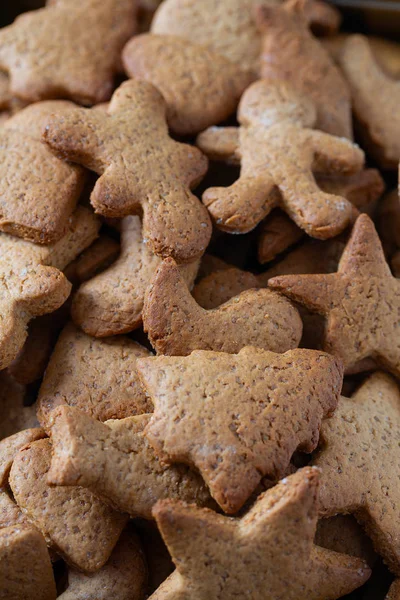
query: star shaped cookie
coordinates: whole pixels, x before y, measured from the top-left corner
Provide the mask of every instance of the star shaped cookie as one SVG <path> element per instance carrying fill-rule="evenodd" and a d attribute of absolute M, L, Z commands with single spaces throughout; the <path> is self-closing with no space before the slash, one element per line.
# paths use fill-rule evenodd
<path fill-rule="evenodd" d="M 310 468 L 304 468 L 260 496 L 251 510 L 241 519 L 228 518 L 208 510 L 174 501 L 160 501 L 153 511 L 159 528 L 177 567 L 176 571 L 164 582 L 152 596 L 150 600 L 203 600 L 209 598 L 215 600 L 233 600 L 239 598 L 257 600 L 334 600 L 360 586 L 368 579 L 370 571 L 365 562 L 360 559 L 323 549 L 313 544 L 317 521 L 318 489 L 318 470 Z"/>
<path fill-rule="evenodd" d="M 337 273 L 310 275 L 290 275 L 275 277 L 269 280 L 269 286 L 327 318 L 324 339 L 324 350 L 343 360 L 346 371 L 365 358 L 372 358 L 380 365 L 400 377 L 400 281 L 393 277 L 386 261 L 380 240 L 373 223 L 367 215 L 363 214 L 357 220 L 348 243 L 340 260 Z"/>
<path fill-rule="evenodd" d="M 399 476 L 400 454 L 400 392 L 395 380 L 381 371 L 372 375 L 350 399 L 341 397 L 338 406 L 332 418 L 325 421 L 321 429 L 322 448 L 314 463 L 321 468 L 321 489 L 320 493 L 321 513 L 325 516 L 341 513 L 354 513 L 357 519 L 364 525 L 376 548 L 392 571 L 400 576 L 400 480 Z"/>
<path fill-rule="evenodd" d="M 210 351 L 195 351 L 186 357 L 168 357 L 162 356 L 137 359 L 138 374 L 156 408 L 144 433 L 163 463 L 185 463 L 198 469 L 210 489 L 211 494 L 226 513 L 235 513 L 240 509 L 256 488 L 263 476 L 276 480 L 284 474 L 296 449 L 306 452 L 314 451 L 318 442 L 321 420 L 334 412 L 343 380 L 341 365 L 330 355 L 312 350 L 298 349 L 279 354 L 252 347 L 244 347 L 237 355 Z"/>

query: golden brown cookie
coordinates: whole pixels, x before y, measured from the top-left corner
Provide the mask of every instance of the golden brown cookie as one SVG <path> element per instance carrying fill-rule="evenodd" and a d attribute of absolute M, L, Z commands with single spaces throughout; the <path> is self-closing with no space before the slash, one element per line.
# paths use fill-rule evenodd
<path fill-rule="evenodd" d="M 313 542 L 318 513 L 318 471 L 311 468 L 304 468 L 261 495 L 247 514 L 240 519 L 234 519 L 176 501 L 159 501 L 154 510 L 154 516 L 175 562 L 177 569 L 163 585 L 151 596 L 151 600 L 198 600 L 208 598 L 215 600 L 231 600 L 242 598 L 281 600 L 334 600 L 362 585 L 369 578 L 370 570 L 364 561 L 315 546 Z"/>
<path fill-rule="evenodd" d="M 324 192 L 347 198 L 358 210 L 371 214 L 375 212 L 377 202 L 384 190 L 384 182 L 378 170 L 374 169 L 364 169 L 358 173 L 345 177 L 316 177 L 318 185 Z M 296 243 L 303 237 L 304 233 L 289 217 L 279 209 L 275 209 L 266 219 L 261 226 L 258 241 L 258 259 L 261 264 L 267 263 Z"/>
<path fill-rule="evenodd" d="M 363 167 L 364 153 L 348 140 L 312 129 L 316 122 L 316 110 L 311 98 L 302 96 L 286 82 L 260 80 L 249 87 L 240 100 L 238 114 L 239 126 L 235 145 L 232 128 L 228 128 L 227 139 L 224 139 L 224 129 L 214 127 L 203 132 L 197 139 L 198 146 L 211 157 L 219 156 L 229 158 L 234 155 L 241 160 L 240 178 L 232 185 L 226 188 L 218 187 L 207 189 L 203 195 L 203 200 L 218 227 L 226 232 L 245 233 L 254 228 L 274 207 L 279 206 L 291 217 L 300 228 L 313 237 L 324 239 L 335 236 L 343 230 L 351 221 L 354 208 L 345 198 L 322 192 L 312 173 L 343 175 L 359 172 Z"/>
<path fill-rule="evenodd" d="M 263 221 L 260 228 L 258 242 L 258 261 L 262 264 L 272 261 L 277 256 L 302 239 L 304 233 L 284 212 L 279 209 L 274 209 L 270 215 Z"/>
<path fill-rule="evenodd" d="M 162 93 L 167 105 L 167 120 L 172 130 L 180 135 L 196 134 L 210 126 L 224 121 L 235 111 L 241 95 L 252 80 L 249 74 L 222 56 L 205 47 L 172 35 L 143 34 L 132 39 L 125 47 L 123 53 L 124 66 L 128 76 L 148 81 Z"/>
<path fill-rule="evenodd" d="M 193 290 L 193 296 L 198 305 L 207 310 L 214 309 L 227 302 L 232 298 L 248 289 L 266 287 L 259 282 L 259 278 L 251 272 L 241 270 L 235 267 L 231 267 L 226 269 L 221 269 L 213 272 L 199 281 L 195 286 Z"/>
<path fill-rule="evenodd" d="M 393 79 L 384 72 L 376 62 L 366 37 L 359 35 L 351 35 L 346 41 L 340 56 L 340 65 L 349 85 L 352 96 L 353 110 L 359 124 L 358 131 L 359 136 L 368 152 L 378 163 L 383 169 L 397 169 L 400 157 L 400 119 L 398 108 L 400 101 L 400 82 Z M 375 94 L 376 90 L 380 91 L 377 99 Z"/>
<path fill-rule="evenodd" d="M 36 417 L 36 410 L 35 406 L 25 406 L 24 402 L 27 390 L 25 386 L 18 383 L 13 378 L 5 369 L 0 374 L 0 440 L 6 438 L 23 430 L 31 428 L 37 428 L 39 424 Z"/>
<path fill-rule="evenodd" d="M 400 282 L 393 277 L 385 258 L 380 240 L 373 223 L 367 215 L 360 215 L 340 260 L 337 273 L 310 275 L 289 275 L 275 277 L 269 280 L 269 286 L 326 318 L 326 324 L 323 343 L 324 349 L 340 359 L 348 373 L 360 360 L 371 358 L 384 368 L 392 372 L 396 375 L 400 375 L 400 343 L 398 333 L 400 322 Z"/>
<path fill-rule="evenodd" d="M 184 465 L 167 466 L 159 461 L 143 433 L 151 415 L 143 415 L 100 423 L 75 408 L 60 405 L 54 412 L 52 429 L 53 453 L 51 468 L 48 477 L 48 481 L 59 486 L 80 484 L 88 488 L 114 507 L 135 517 L 151 518 L 152 507 L 159 498 L 173 498 L 208 506 L 213 504 L 205 484 L 199 475 Z"/>
<path fill-rule="evenodd" d="M 386 73 L 395 79 L 400 78 L 400 44 L 386 38 L 370 35 L 366 35 L 369 45 L 377 62 Z M 345 33 L 341 33 L 336 35 L 325 38 L 320 41 L 328 52 L 329 52 L 336 62 L 339 62 L 344 43 L 350 35 Z"/>
<path fill-rule="evenodd" d="M 194 351 L 189 357 L 155 357 L 138 360 L 139 375 L 155 408 L 145 433 L 160 459 L 166 463 L 182 462 L 196 467 L 208 485 L 212 495 L 225 512 L 234 513 L 240 509 L 264 476 L 276 480 L 284 473 L 295 450 L 310 452 L 317 446 L 321 421 L 332 413 L 336 406 L 342 383 L 342 367 L 334 358 L 324 353 L 308 350 L 291 350 L 282 355 L 247 346 L 236 355 L 206 351 Z"/>
<path fill-rule="evenodd" d="M 67 221 L 78 200 L 84 184 L 84 170 L 76 165 L 70 165 L 59 159 L 41 142 L 42 124 L 49 115 L 63 108 L 72 107 L 73 103 L 58 101 L 48 101 L 29 106 L 7 120 L 0 130 L 0 195 L 2 199 L 0 211 L 0 230 L 37 243 L 48 244 L 59 240 L 65 232 Z"/>
<path fill-rule="evenodd" d="M 394 573 L 400 574 L 400 535 L 399 502 L 400 488 L 398 469 L 400 458 L 400 393 L 396 381 L 384 373 L 377 372 L 364 382 L 351 399 L 341 397 L 336 411 L 332 418 L 325 421 L 321 429 L 321 450 L 314 463 L 321 468 L 321 514 L 327 516 L 339 513 L 353 513 L 366 530 L 373 541 L 376 551 L 383 556 L 385 562 Z"/>
<path fill-rule="evenodd" d="M 44 8 L 24 14 L 16 19 L 14 23 L 0 31 L 0 67 L 10 74 L 10 93 L 30 102 L 52 98 L 69 98 L 79 103 L 90 104 L 106 101 L 111 95 L 114 85 L 114 77 L 120 69 L 120 53 L 124 45 L 136 29 L 135 2 L 128 0 L 53 0 Z"/>
<path fill-rule="evenodd" d="M 72 318 L 85 332 L 93 336 L 102 337 L 129 332 L 141 325 L 145 292 L 161 262 L 161 258 L 152 253 L 143 237 L 140 219 L 136 215 L 122 219 L 121 228 L 121 252 L 116 262 L 104 271 L 81 285 L 74 297 L 72 307 Z M 197 260 L 189 264 L 180 266 L 180 270 L 187 284 L 191 287 L 197 274 L 198 264 Z"/>
<path fill-rule="evenodd" d="M 290 0 L 282 5 L 266 4 L 259 7 L 256 16 L 258 25 L 263 35 L 260 63 L 260 76 L 270 82 L 285 80 L 301 95 L 308 97 L 315 107 L 316 111 L 315 127 L 332 135 L 352 139 L 351 99 L 348 86 L 343 76 L 328 53 L 308 29 L 308 21 L 304 10 L 305 0 Z"/>
<path fill-rule="evenodd" d="M 277 4 L 281 0 L 200 0 L 164 0 L 158 9 L 151 24 L 151 33 L 173 35 L 206 47 L 216 53 L 221 55 L 242 69 L 258 75 L 261 46 L 261 35 L 258 29 L 253 15 L 255 6 L 260 5 Z M 306 12 L 306 16 L 312 27 L 323 31 L 336 30 L 339 24 L 338 13 L 331 7 L 313 1 L 309 3 Z"/>
<path fill-rule="evenodd" d="M 103 234 L 74 261 L 70 263 L 64 272 L 68 279 L 73 283 L 82 283 L 94 277 L 108 267 L 117 260 L 120 252 L 120 247 L 119 243 L 109 236 Z"/>
<path fill-rule="evenodd" d="M 377 201 L 383 193 L 385 189 L 385 183 L 377 169 L 368 168 L 349 176 L 335 177 L 325 177 L 317 176 L 318 183 L 322 190 L 328 193 L 343 196 L 353 204 L 358 210 L 369 214 L 375 210 Z"/>
<path fill-rule="evenodd" d="M 8 371 L 16 381 L 24 385 L 28 385 L 40 380 L 43 376 L 59 334 L 69 317 L 69 304 L 68 299 L 59 309 L 52 313 L 44 316 L 33 319 L 28 325 L 28 336 L 21 350 L 18 355 L 8 367 Z"/>
<path fill-rule="evenodd" d="M 136 362 L 139 357 L 152 355 L 146 348 L 128 338 L 120 336 L 101 340 L 86 335 L 70 323 L 65 328 L 59 338 L 49 363 L 38 395 L 37 408 L 39 421 L 46 430 L 50 430 L 52 425 L 52 411 L 59 405 L 68 405 L 73 406 L 101 421 L 113 418 L 119 419 L 152 411 L 152 404 L 145 396 L 138 379 L 136 371 Z"/>
<path fill-rule="evenodd" d="M 253 288 L 262 288 L 267 286 L 269 279 L 278 275 L 313 273 L 330 273 L 336 271 L 339 260 L 345 245 L 344 241 L 339 237 L 323 242 L 315 240 L 308 240 L 293 250 L 282 259 L 264 272 L 257 275 L 228 265 L 223 268 L 219 267 L 213 270 L 196 284 L 193 290 L 193 296 L 198 304 L 206 309 L 215 308 L 244 291 Z M 300 307 L 302 318 L 304 314 L 303 307 Z"/>
<path fill-rule="evenodd" d="M 28 444 L 17 454 L 11 467 L 10 486 L 17 504 L 41 531 L 50 547 L 57 551 L 69 564 L 85 572 L 95 572 L 106 563 L 127 521 L 127 516 L 114 511 L 103 503 L 90 491 L 81 487 L 50 487 L 47 482 L 47 474 L 50 468 L 51 458 L 51 445 L 49 440 L 45 439 Z"/>
<path fill-rule="evenodd" d="M 9 490 L 5 488 L 0 488 L 0 530 L 5 527 L 24 526 L 34 527 L 30 521 L 22 512 L 10 496 Z"/>
<path fill-rule="evenodd" d="M 151 284 L 146 293 L 143 315 L 143 325 L 152 345 L 159 354 L 185 356 L 198 349 L 235 353 L 245 346 L 252 346 L 278 352 L 283 352 L 297 347 L 302 336 L 302 321 L 297 311 L 290 303 L 284 302 L 279 294 L 272 294 L 266 289 L 254 289 L 243 292 L 218 308 L 208 311 L 199 306 L 192 296 L 173 259 L 166 259 L 159 267 Z"/>
<path fill-rule="evenodd" d="M 7 367 L 17 356 L 27 338 L 27 324 L 34 317 L 52 312 L 61 306 L 70 294 L 71 285 L 60 271 L 98 236 L 99 223 L 94 215 L 82 207 L 78 208 L 68 220 L 66 233 L 59 241 L 47 246 L 35 244 L 0 232 L 0 273 L 2 281 L 0 292 L 0 303 L 2 318 L 0 325 L 0 369 Z"/>
<path fill-rule="evenodd" d="M 57 599 L 62 600 L 111 600 L 143 600 L 145 591 L 147 575 L 147 568 L 139 538 L 129 526 L 122 534 L 106 564 L 98 572 L 91 574 L 85 574 L 75 569 L 69 568 L 68 573 L 68 587 Z"/>
<path fill-rule="evenodd" d="M 44 430 L 40 428 L 32 428 L 28 429 L 22 430 L 0 441 L 0 488 L 6 487 L 8 483 L 8 479 L 10 470 L 15 457 L 21 448 L 22 448 L 27 444 L 46 437 Z"/>
<path fill-rule="evenodd" d="M 91 203 L 100 214 L 109 217 L 121 217 L 143 211 L 143 234 L 151 250 L 164 257 L 172 255 L 179 262 L 189 262 L 201 256 L 210 240 L 211 226 L 207 210 L 189 190 L 198 184 L 207 170 L 207 160 L 197 148 L 174 141 L 169 135 L 166 119 L 166 104 L 159 91 L 146 81 L 130 80 L 121 85 L 114 94 L 107 110 L 75 108 L 54 116 L 49 120 L 44 133 L 44 140 L 60 156 L 83 165 L 100 175 L 91 194 Z"/>
<path fill-rule="evenodd" d="M 38 531 L 30 527 L 14 526 L 0 529 L 0 598 L 7 600 L 26 600 L 34 598 L 38 600 L 55 600 L 57 595 L 55 582 L 47 547 L 44 539 Z"/>

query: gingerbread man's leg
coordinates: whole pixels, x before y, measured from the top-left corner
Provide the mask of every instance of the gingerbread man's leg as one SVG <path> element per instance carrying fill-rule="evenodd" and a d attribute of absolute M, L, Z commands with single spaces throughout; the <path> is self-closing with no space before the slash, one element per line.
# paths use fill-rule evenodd
<path fill-rule="evenodd" d="M 282 196 L 282 207 L 299 227 L 312 237 L 326 239 L 338 235 L 353 219 L 353 205 L 344 198 L 323 192 L 318 186 L 310 170 L 304 169 L 304 165 L 292 162 L 289 169 L 282 168 L 276 175 L 276 180 Z"/>
<path fill-rule="evenodd" d="M 207 189 L 203 195 L 203 201 L 218 226 L 221 230 L 233 233 L 245 233 L 252 230 L 272 209 L 279 204 L 280 196 L 276 189 L 273 181 L 267 173 L 256 177 L 242 176 L 231 186 L 226 188 L 218 187 Z"/>

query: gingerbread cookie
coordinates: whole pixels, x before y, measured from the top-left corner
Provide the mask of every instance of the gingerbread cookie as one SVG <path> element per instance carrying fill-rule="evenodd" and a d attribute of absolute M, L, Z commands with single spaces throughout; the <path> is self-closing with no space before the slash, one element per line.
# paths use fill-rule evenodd
<path fill-rule="evenodd" d="M 50 430 L 52 423 L 52 412 L 57 406 L 65 404 L 76 407 L 102 422 L 113 417 L 118 419 L 152 411 L 152 403 L 147 400 L 139 382 L 136 370 L 137 358 L 152 355 L 149 351 L 139 344 L 125 337 L 117 337 L 99 340 L 83 333 L 72 324 L 68 324 L 60 335 L 49 363 L 38 395 L 37 408 L 39 421 L 45 429 Z"/>
<path fill-rule="evenodd" d="M 338 598 L 363 584 L 369 578 L 370 570 L 363 560 L 316 547 L 313 543 L 318 513 L 318 471 L 310 468 L 304 468 L 260 496 L 251 510 L 240 519 L 234 519 L 176 501 L 159 501 L 154 510 L 154 516 L 175 562 L 177 569 L 163 585 L 151 596 L 151 600 L 198 600 L 209 597 L 218 600 L 233 600 L 239 597 L 257 600 L 269 599 L 322 600 Z"/>
<path fill-rule="evenodd" d="M 45 437 L 45 433 L 43 429 L 39 428 L 28 429 L 22 430 L 0 441 L 0 488 L 7 486 L 9 474 L 11 467 L 15 457 L 21 448 L 22 448 L 27 444 Z"/>
<path fill-rule="evenodd" d="M 151 510 L 158 498 L 173 498 L 208 506 L 213 504 L 206 487 L 200 476 L 183 465 L 169 466 L 162 463 L 157 458 L 143 433 L 151 415 L 143 415 L 100 423 L 75 408 L 60 405 L 54 412 L 52 432 L 53 450 L 52 464 L 48 476 L 49 482 L 58 485 L 74 485 L 79 484 L 87 487 L 120 511 L 126 512 L 133 517 L 151 518 Z"/>
<path fill-rule="evenodd" d="M 290 0 L 282 5 L 265 4 L 257 8 L 257 22 L 263 36 L 260 63 L 260 75 L 270 83 L 277 81 L 286 81 L 302 96 L 308 97 L 315 107 L 316 111 L 315 127 L 332 135 L 352 139 L 351 98 L 347 83 L 328 53 L 309 30 L 306 16 L 304 12 L 304 0 Z"/>
<path fill-rule="evenodd" d="M 262 264 L 272 261 L 277 256 L 302 239 L 304 232 L 283 212 L 279 209 L 274 209 L 261 225 L 258 241 L 258 261 Z"/>
<path fill-rule="evenodd" d="M 358 173 L 345 177 L 316 177 L 318 185 L 324 192 L 346 198 L 359 210 L 370 214 L 375 211 L 377 201 L 383 193 L 385 184 L 377 169 L 365 169 Z M 276 208 L 262 224 L 258 241 L 258 259 L 261 264 L 271 261 L 278 255 L 300 240 L 304 234 L 286 214 Z"/>
<path fill-rule="evenodd" d="M 58 600 L 110 600 L 110 594 L 116 600 L 143 600 L 145 591 L 147 575 L 147 568 L 139 538 L 130 526 L 121 535 L 108 561 L 100 570 L 93 574 L 87 575 L 75 569 L 69 568 L 68 573 L 68 587 L 58 598 Z"/>
<path fill-rule="evenodd" d="M 253 14 L 255 6 L 260 5 L 278 4 L 281 0 L 203 0 L 199 2 L 195 0 L 165 0 L 158 9 L 151 24 L 151 33 L 173 35 L 203 46 L 224 57 L 242 69 L 246 70 L 255 75 L 259 73 L 259 60 L 261 48 L 261 35 L 257 27 Z M 337 30 L 340 17 L 335 9 L 320 2 L 311 2 L 306 10 L 306 17 L 313 28 L 324 32 Z"/>
<path fill-rule="evenodd" d="M 206 309 L 216 308 L 233 297 L 248 289 L 266 287 L 270 278 L 280 275 L 290 274 L 319 273 L 323 272 L 328 273 L 335 271 L 346 243 L 339 237 L 324 242 L 313 240 L 309 240 L 296 248 L 264 272 L 257 275 L 228 265 L 223 268 L 218 268 L 200 280 L 193 289 L 193 296 L 198 304 Z M 304 312 L 300 306 L 303 318 Z"/>
<path fill-rule="evenodd" d="M 10 93 L 30 102 L 52 98 L 69 98 L 79 103 L 90 104 L 106 101 L 111 95 L 114 84 L 114 77 L 120 69 L 120 54 L 123 46 L 136 30 L 135 4 L 130 0 L 104 0 L 97 2 L 90 0 L 57 0 L 51 2 L 44 8 L 20 15 L 13 24 L 0 30 L 0 68 L 8 72 L 10 76 Z M 57 39 L 63 43 L 54 44 Z"/>
<path fill-rule="evenodd" d="M 28 444 L 17 454 L 11 467 L 10 486 L 17 504 L 43 534 L 50 547 L 54 549 L 71 565 L 85 572 L 95 572 L 106 563 L 127 521 L 127 517 L 114 511 L 98 499 L 93 493 L 81 487 L 50 487 L 47 482 L 47 474 L 50 468 L 51 458 L 51 445 L 49 440 L 45 439 Z"/>
<path fill-rule="evenodd" d="M 38 600 L 55 600 L 57 595 L 55 582 L 50 560 L 45 541 L 41 535 L 36 529 L 29 527 L 14 526 L 0 529 L 0 597 L 9 600 L 21 600 L 31 598 Z"/>
<path fill-rule="evenodd" d="M 91 279 L 104 270 L 117 260 L 120 252 L 120 246 L 118 242 L 109 236 L 102 234 L 97 240 L 74 261 L 68 265 L 67 269 L 64 271 L 68 279 L 73 283 L 79 284 Z"/>
<path fill-rule="evenodd" d="M 172 35 L 143 34 L 132 39 L 124 48 L 123 59 L 125 70 L 130 77 L 146 80 L 159 89 L 165 99 L 167 107 L 167 120 L 172 130 L 180 135 L 196 134 L 210 126 L 224 121 L 235 111 L 241 95 L 253 78 L 247 73 L 222 56 L 204 47 Z"/>
<path fill-rule="evenodd" d="M 203 200 L 219 228 L 225 231 L 243 233 L 250 231 L 276 206 L 280 206 L 300 228 L 313 237 L 324 239 L 335 236 L 343 230 L 351 221 L 354 208 L 345 198 L 325 193 L 319 187 L 313 176 L 313 171 L 323 174 L 345 175 L 359 172 L 363 165 L 364 153 L 348 140 L 311 129 L 316 124 L 316 109 L 310 98 L 302 96 L 286 82 L 280 81 L 271 82 L 260 80 L 249 87 L 242 97 L 238 113 L 239 127 L 236 147 L 228 148 L 222 143 L 223 129 L 211 128 L 198 137 L 198 145 L 207 155 L 216 145 L 221 155 L 225 150 L 227 158 L 234 154 L 241 159 L 241 176 L 232 186 L 225 188 L 208 188 L 203 195 Z M 233 136 L 230 128 L 227 141 L 232 142 Z M 215 150 L 210 155 L 215 157 Z"/>
<path fill-rule="evenodd" d="M 367 36 L 369 45 L 376 60 L 380 66 L 387 74 L 395 79 L 400 78 L 400 44 L 388 39 L 371 35 Z M 341 33 L 336 35 L 324 38 L 321 42 L 325 48 L 330 54 L 336 62 L 339 62 L 341 53 L 343 49 L 344 44 L 350 35 L 345 33 Z"/>
<path fill-rule="evenodd" d="M 139 327 L 142 322 L 142 314 L 145 292 L 161 262 L 161 258 L 152 253 L 143 237 L 140 219 L 136 215 L 122 219 L 121 228 L 121 252 L 116 262 L 100 274 L 81 285 L 74 297 L 72 307 L 72 316 L 74 321 L 87 333 L 93 336 L 102 337 L 129 332 Z M 179 267 L 186 282 L 191 288 L 197 273 L 198 261 L 193 262 Z"/>
<path fill-rule="evenodd" d="M 28 325 L 28 336 L 21 350 L 18 355 L 8 367 L 8 372 L 12 375 L 15 380 L 24 385 L 28 385 L 36 382 L 42 378 L 57 340 L 59 334 L 69 317 L 69 304 L 68 300 L 58 310 L 50 314 L 33 319 Z"/>
<path fill-rule="evenodd" d="M 400 117 L 398 113 L 398 108 L 400 101 L 400 82 L 394 80 L 384 72 L 376 62 L 366 37 L 359 35 L 351 35 L 346 41 L 340 56 L 340 65 L 347 80 L 352 94 L 353 109 L 359 125 L 358 133 L 366 149 L 382 168 L 389 169 L 397 169 L 400 157 Z M 378 102 L 373 96 L 376 89 L 380 90 Z"/>
<path fill-rule="evenodd" d="M 22 512 L 16 504 L 11 498 L 8 489 L 0 489 L 0 530 L 5 527 L 24 526 L 34 527 L 30 521 Z M 0 587 L 0 595 L 1 593 L 1 585 Z"/>
<path fill-rule="evenodd" d="M 91 203 L 99 213 L 109 217 L 120 217 L 143 210 L 143 233 L 152 251 L 164 257 L 172 255 L 179 262 L 189 262 L 202 255 L 210 239 L 211 227 L 207 211 L 190 191 L 203 177 L 207 169 L 207 160 L 197 148 L 174 141 L 169 135 L 166 119 L 166 104 L 159 91 L 146 81 L 130 80 L 121 85 L 114 94 L 107 110 L 74 108 L 50 119 L 44 133 L 44 140 L 58 155 L 83 165 L 95 171 L 100 176 L 91 194 Z"/>
<path fill-rule="evenodd" d="M 159 268 L 146 294 L 143 316 L 144 329 L 158 354 L 177 355 L 181 356 L 190 354 L 194 350 L 202 349 L 235 353 L 245 346 L 252 346 L 266 349 L 276 352 L 283 352 L 298 346 L 302 333 L 302 323 L 298 312 L 290 303 L 284 302 L 278 294 L 272 294 L 266 289 L 255 289 L 246 291 L 216 309 L 208 311 L 199 306 L 193 298 L 173 259 L 166 259 Z"/>
<path fill-rule="evenodd" d="M 360 522 L 365 526 L 367 534 L 372 538 L 376 549 L 383 557 L 386 563 L 394 573 L 400 574 L 400 551 L 399 504 L 400 486 L 397 474 L 400 457 L 400 393 L 396 381 L 386 374 L 378 372 L 372 375 L 350 399 L 341 397 L 335 414 L 323 424 L 321 431 L 322 446 L 314 463 L 321 468 L 321 514 L 327 516 L 339 513 L 353 513 Z"/>
<path fill-rule="evenodd" d="M 0 272 L 3 283 L 0 294 L 0 301 L 2 316 L 0 331 L 0 369 L 7 367 L 16 357 L 23 345 L 27 336 L 27 324 L 34 317 L 52 312 L 59 308 L 69 296 L 71 285 L 60 271 L 97 237 L 99 226 L 97 219 L 86 209 L 79 207 L 68 220 L 67 231 L 59 241 L 45 247 L 22 240 L 4 233 L 0 233 Z"/>
<path fill-rule="evenodd" d="M 145 387 L 155 406 L 154 413 L 146 429 L 146 436 L 163 462 L 184 462 L 197 468 L 209 487 L 212 495 L 225 512 L 234 513 L 240 509 L 264 476 L 277 479 L 284 473 L 295 450 L 310 452 L 317 446 L 320 421 L 334 411 L 342 384 L 342 368 L 333 357 L 323 353 L 309 350 L 291 350 L 282 355 L 247 346 L 236 355 L 198 350 L 187 357 L 156 357 L 138 360 L 138 371 Z M 291 396 L 294 384 L 296 392 Z"/>
<path fill-rule="evenodd" d="M 340 260 L 337 273 L 314 275 L 288 275 L 269 279 L 269 286 L 273 289 L 282 292 L 293 300 L 305 305 L 309 309 L 322 315 L 327 319 L 323 343 L 324 349 L 340 359 L 348 372 L 361 360 L 371 358 L 379 364 L 395 374 L 400 376 L 400 345 L 397 334 L 398 320 L 400 312 L 400 282 L 393 277 L 385 258 L 381 244 L 373 223 L 367 215 L 361 215 L 357 220 L 348 243 Z"/>

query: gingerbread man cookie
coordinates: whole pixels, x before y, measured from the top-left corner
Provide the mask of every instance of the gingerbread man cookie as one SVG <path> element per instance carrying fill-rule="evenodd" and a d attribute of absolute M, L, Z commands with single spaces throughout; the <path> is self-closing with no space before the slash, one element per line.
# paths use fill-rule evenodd
<path fill-rule="evenodd" d="M 316 107 L 316 128 L 336 136 L 352 139 L 351 97 L 346 81 L 331 57 L 309 30 L 305 10 L 307 3 L 302 0 L 290 0 L 282 5 L 270 3 L 259 6 L 257 12 L 257 21 L 263 35 L 261 53 L 260 76 L 270 82 L 285 80 L 302 95 L 309 97 Z"/>
<path fill-rule="evenodd" d="M 337 137 L 312 129 L 316 122 L 316 109 L 311 99 L 303 96 L 287 83 L 282 81 L 271 82 L 260 80 L 249 87 L 242 97 L 238 110 L 239 130 L 229 129 L 211 128 L 198 137 L 198 146 L 211 157 L 228 158 L 235 156 L 241 161 L 241 172 L 238 181 L 228 188 L 208 188 L 203 195 L 203 200 L 219 228 L 228 232 L 245 233 L 254 228 L 274 207 L 279 206 L 289 215 L 300 228 L 313 237 L 324 239 L 337 235 L 351 222 L 354 208 L 345 198 L 322 192 L 312 173 L 344 175 L 355 173 L 361 170 L 364 160 L 364 153 L 347 139 Z"/>
<path fill-rule="evenodd" d="M 130 80 L 120 86 L 114 94 L 107 110 L 77 108 L 65 111 L 49 120 L 44 133 L 44 140 L 60 156 L 94 170 L 100 176 L 91 194 L 91 202 L 98 213 L 110 217 L 119 217 L 143 211 L 143 234 L 152 250 L 163 257 L 172 256 L 179 262 L 190 262 L 203 253 L 210 239 L 211 227 L 207 210 L 190 191 L 202 178 L 207 169 L 207 159 L 197 148 L 174 141 L 169 135 L 166 119 L 166 104 L 159 91 L 146 81 Z"/>

